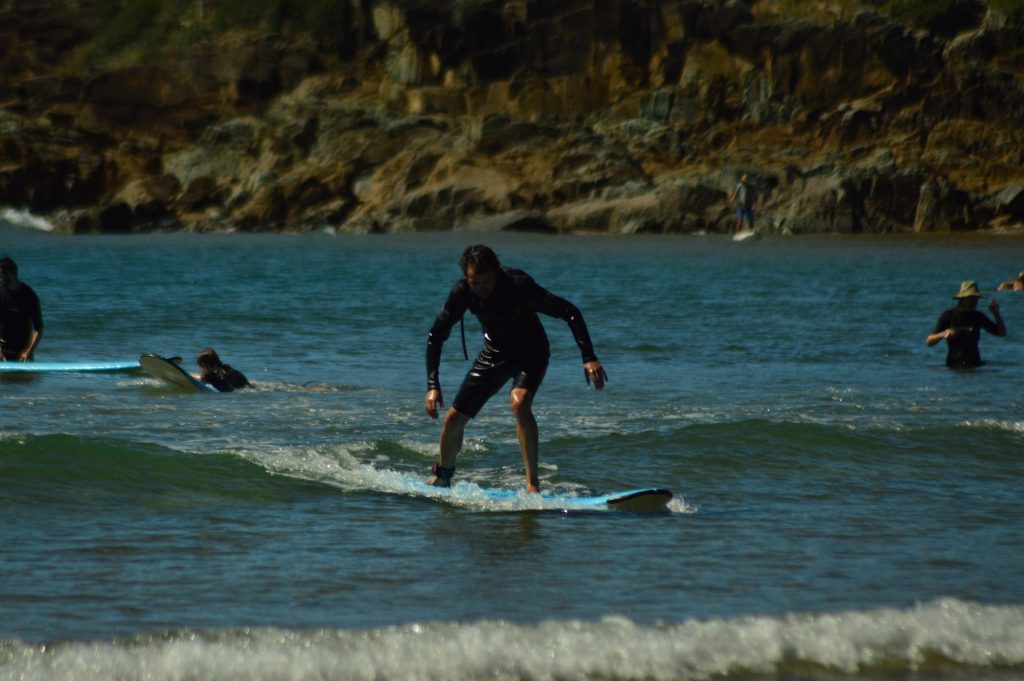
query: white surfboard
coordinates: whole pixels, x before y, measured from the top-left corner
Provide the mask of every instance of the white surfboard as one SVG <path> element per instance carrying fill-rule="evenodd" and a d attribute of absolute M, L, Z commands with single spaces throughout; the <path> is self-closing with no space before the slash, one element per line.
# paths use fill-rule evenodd
<path fill-rule="evenodd" d="M 139 363 L 143 371 L 153 377 L 161 379 L 178 388 L 195 392 L 208 392 L 219 393 L 219 391 L 211 385 L 200 381 L 179 366 L 175 361 L 153 354 L 144 354 L 139 358 Z"/>
<path fill-rule="evenodd" d="M 35 361 L 29 362 L 7 361 L 0 361 L 0 373 L 24 373 L 28 374 L 43 373 L 89 373 L 96 372 L 119 373 L 128 373 L 140 371 L 140 363 L 136 360 L 130 361 L 81 361 L 59 362 L 49 361 L 43 362 Z"/>
<path fill-rule="evenodd" d="M 732 239 L 737 242 L 749 240 L 754 240 L 759 238 L 759 234 L 753 230 L 744 230 L 734 234 Z"/>

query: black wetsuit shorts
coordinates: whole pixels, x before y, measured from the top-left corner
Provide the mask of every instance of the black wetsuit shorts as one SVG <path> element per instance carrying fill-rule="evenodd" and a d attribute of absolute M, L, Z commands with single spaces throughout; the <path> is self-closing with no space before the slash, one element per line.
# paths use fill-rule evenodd
<path fill-rule="evenodd" d="M 543 381 L 549 362 L 549 354 L 545 348 L 533 353 L 525 354 L 503 351 L 486 343 L 465 378 L 452 404 L 455 409 L 472 418 L 476 416 L 489 399 L 511 379 L 513 380 L 512 389 L 523 388 L 535 394 Z"/>

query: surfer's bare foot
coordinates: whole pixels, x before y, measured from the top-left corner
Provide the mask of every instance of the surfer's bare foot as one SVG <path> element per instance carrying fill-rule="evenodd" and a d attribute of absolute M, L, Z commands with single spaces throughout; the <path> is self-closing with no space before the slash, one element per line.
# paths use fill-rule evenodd
<path fill-rule="evenodd" d="M 528 485 L 526 488 L 526 493 L 531 494 L 531 493 L 535 494 L 539 494 L 540 493 L 539 488 L 537 485 Z"/>
<path fill-rule="evenodd" d="M 443 487 L 451 487 L 451 480 L 454 474 L 455 470 L 454 466 L 450 467 L 444 467 L 439 464 L 435 464 L 431 467 L 431 471 L 434 475 L 434 478 L 427 482 L 428 485 Z"/>

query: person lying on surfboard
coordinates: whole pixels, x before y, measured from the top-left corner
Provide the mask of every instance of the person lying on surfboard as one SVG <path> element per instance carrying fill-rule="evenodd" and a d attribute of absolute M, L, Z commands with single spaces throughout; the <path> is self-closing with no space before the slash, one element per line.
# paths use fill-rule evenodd
<path fill-rule="evenodd" d="M 229 365 L 222 362 L 217 353 L 211 348 L 206 348 L 198 355 L 197 364 L 203 373 L 195 375 L 198 380 L 213 385 L 219 392 L 230 392 L 250 385 L 246 377 L 240 372 Z"/>
<path fill-rule="evenodd" d="M 1024 290 L 1024 270 L 1021 270 L 1014 279 L 1000 283 L 997 290 L 1000 291 L 1020 291 Z"/>
<path fill-rule="evenodd" d="M 550 356 L 549 342 L 537 312 L 561 319 L 567 323 L 581 352 L 586 381 L 600 390 L 609 378 L 597 358 L 582 314 L 576 306 L 541 287 L 523 271 L 502 266 L 493 250 L 483 244 L 466 247 L 459 264 L 464 276 L 455 284 L 428 334 L 426 352 L 427 386 L 424 409 L 431 418 L 438 419 L 438 408 L 444 405 L 438 374 L 443 345 L 455 323 L 461 321 L 467 309 L 475 315 L 483 327 L 484 345 L 445 415 L 441 431 L 439 462 L 432 467 L 433 478 L 427 484 L 450 487 L 467 423 L 499 389 L 511 379 L 510 406 L 515 418 L 517 436 L 525 468 L 526 492 L 539 492 L 538 454 L 539 444 L 538 426 L 532 411 L 532 403 L 547 370 Z"/>

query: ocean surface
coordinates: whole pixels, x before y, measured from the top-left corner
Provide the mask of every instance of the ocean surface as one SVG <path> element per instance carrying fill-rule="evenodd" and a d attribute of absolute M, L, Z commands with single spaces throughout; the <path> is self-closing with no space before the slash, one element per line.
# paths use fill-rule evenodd
<path fill-rule="evenodd" d="M 227 395 L 191 394 L 134 374 L 4 376 L 0 386 L 0 680 L 583 680 L 1002 680 L 1024 678 L 1024 293 L 997 293 L 1010 335 L 981 338 L 986 367 L 966 373 L 944 368 L 944 346 L 926 348 L 924 339 L 965 278 L 990 291 L 1024 267 L 1024 239 L 1003 236 L 767 238 L 737 243 L 724 236 L 556 236 L 501 233 L 61 236 L 0 223 L 0 246 L 42 298 L 46 327 L 37 360 L 131 360 L 146 352 L 182 356 L 187 368 L 207 345 L 254 381 L 253 389 Z M 676 493 L 668 514 L 562 511 L 524 496 L 497 505 L 480 501 L 479 487 L 521 487 L 522 470 L 506 396 L 498 394 L 469 428 L 452 498 L 444 501 L 414 491 L 436 457 L 439 424 L 423 413 L 425 334 L 457 277 L 460 251 L 476 241 L 491 244 L 502 259 L 581 307 L 611 381 L 603 392 L 585 385 L 578 352 L 564 323 L 545 317 L 554 357 L 535 407 L 541 430 L 542 487 L 577 495 L 659 485 Z M 445 349 L 441 378 L 449 400 L 467 369 L 456 328 Z M 471 355 L 479 345 L 479 326 L 471 316 L 465 326 Z"/>

